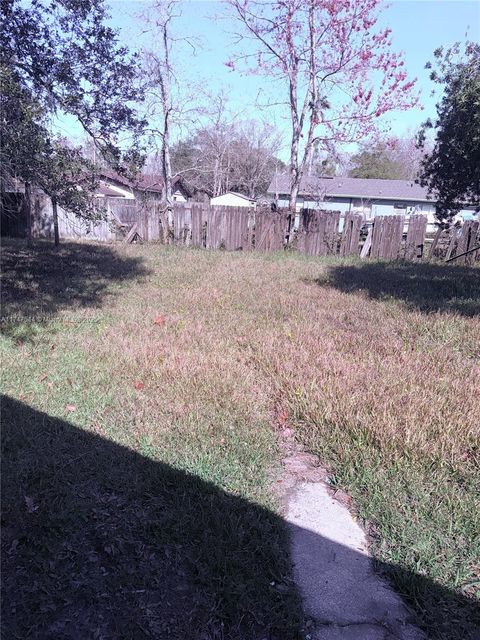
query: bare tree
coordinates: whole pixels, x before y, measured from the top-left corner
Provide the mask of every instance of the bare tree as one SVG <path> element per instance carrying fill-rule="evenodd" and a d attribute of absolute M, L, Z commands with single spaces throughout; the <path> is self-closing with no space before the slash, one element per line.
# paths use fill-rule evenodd
<path fill-rule="evenodd" d="M 146 77 L 146 117 L 148 124 L 146 130 L 150 147 L 155 148 L 155 154 L 160 160 L 159 164 L 164 184 L 163 198 L 166 209 L 173 205 L 171 151 L 172 137 L 187 124 L 194 123 L 202 107 L 194 102 L 196 95 L 195 87 L 188 83 L 189 89 L 185 90 L 180 77 L 178 60 L 174 60 L 175 51 L 187 46 L 194 52 L 198 44 L 195 39 L 184 36 L 176 36 L 174 28 L 175 20 L 181 16 L 181 4 L 179 0 L 155 0 L 142 17 L 152 38 L 152 46 L 144 51 L 144 60 L 143 71 Z"/>
<path fill-rule="evenodd" d="M 163 195 L 166 206 L 170 207 L 173 202 L 172 189 L 172 177 L 170 157 L 171 112 L 172 114 L 171 87 L 173 80 L 173 70 L 171 64 L 171 53 L 172 43 L 170 37 L 170 26 L 175 13 L 176 4 L 175 0 L 166 1 L 156 1 L 146 19 L 147 23 L 154 29 L 155 37 L 156 51 L 150 50 L 144 52 L 144 67 L 147 76 L 148 104 L 148 116 L 155 116 L 156 124 L 154 131 L 151 127 L 150 132 L 155 134 L 160 138 L 161 158 L 161 167 L 164 184 Z"/>
<path fill-rule="evenodd" d="M 233 144 L 233 155 L 235 182 L 241 184 L 249 197 L 254 198 L 264 193 L 272 177 L 277 163 L 276 157 L 280 151 L 282 143 L 280 133 L 272 126 L 264 122 L 258 122 L 250 120 L 239 124 L 236 128 Z"/>
<path fill-rule="evenodd" d="M 195 189 L 204 191 L 213 196 L 220 195 L 230 190 L 239 191 L 253 198 L 265 192 L 278 164 L 282 164 L 276 157 L 281 145 L 279 132 L 270 125 L 252 120 L 246 121 L 239 120 L 236 115 L 225 111 L 224 106 L 216 112 L 188 138 L 177 143 L 173 148 L 172 158 L 175 173 L 184 175 L 186 179 Z"/>
<path fill-rule="evenodd" d="M 419 174 L 422 161 L 425 156 L 431 149 L 431 145 L 427 143 L 423 149 L 418 147 L 415 138 L 412 134 L 410 137 L 399 138 L 392 138 L 388 140 L 389 145 L 392 156 L 398 164 L 403 170 L 403 178 L 410 180 L 415 180 Z"/>

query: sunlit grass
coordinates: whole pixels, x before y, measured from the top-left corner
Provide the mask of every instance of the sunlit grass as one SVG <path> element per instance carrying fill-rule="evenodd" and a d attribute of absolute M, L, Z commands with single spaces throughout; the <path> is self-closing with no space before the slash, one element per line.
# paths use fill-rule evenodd
<path fill-rule="evenodd" d="M 377 557 L 426 577 L 473 600 L 478 589 L 479 532 L 480 320 L 474 312 L 480 305 L 480 270 L 468 271 L 451 267 L 435 266 L 450 298 L 432 297 L 429 272 L 423 271 L 423 289 L 409 296 L 412 274 L 381 266 L 364 274 L 357 261 L 322 260 L 287 254 L 263 255 L 201 251 L 155 246 L 117 248 L 118 255 L 142 265 L 143 273 L 116 282 L 114 271 L 102 280 L 101 262 L 86 278 L 93 301 L 75 305 L 75 295 L 53 306 L 49 317 L 37 325 L 20 318 L 9 324 L 2 345 L 5 393 L 39 410 L 132 449 L 149 458 L 189 472 L 233 494 L 278 510 L 270 483 L 280 464 L 273 419 L 282 408 L 298 439 L 330 466 L 335 482 L 352 493 L 359 515 L 368 521 Z M 460 612 L 431 601 L 433 595 L 393 574 L 398 587 L 416 607 L 434 638 L 464 638 Z M 392 270 L 397 283 L 390 288 Z"/>

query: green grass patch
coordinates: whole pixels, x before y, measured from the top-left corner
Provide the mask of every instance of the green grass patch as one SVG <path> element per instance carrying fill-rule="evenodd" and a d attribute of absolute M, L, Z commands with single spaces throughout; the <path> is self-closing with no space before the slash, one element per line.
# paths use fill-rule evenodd
<path fill-rule="evenodd" d="M 379 566 L 409 601 L 431 638 L 464 640 L 475 635 L 478 622 L 479 456 L 480 395 L 478 391 L 480 280 L 478 268 L 374 263 L 334 259 L 321 260 L 292 253 L 263 255 L 204 251 L 158 246 L 115 247 L 67 243 L 57 251 L 45 242 L 31 249 L 14 242 L 4 245 L 2 330 L 3 400 L 4 589 L 9 598 L 2 617 L 10 638 L 83 637 L 122 638 L 297 638 L 301 632 L 303 611 L 291 575 L 286 529 L 272 485 L 280 464 L 274 426 L 279 410 L 296 430 L 297 438 L 331 467 L 335 483 L 352 493 L 360 516 L 368 523 Z"/>

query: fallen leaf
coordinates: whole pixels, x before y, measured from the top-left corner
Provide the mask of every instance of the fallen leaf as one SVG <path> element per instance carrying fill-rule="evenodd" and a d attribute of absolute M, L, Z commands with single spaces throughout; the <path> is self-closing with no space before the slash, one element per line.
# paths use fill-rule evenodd
<path fill-rule="evenodd" d="M 135 381 L 134 384 L 134 388 L 137 390 L 141 390 L 146 386 L 140 381 Z"/>
<path fill-rule="evenodd" d="M 164 326 L 166 322 L 166 319 L 165 315 L 161 314 L 160 314 L 154 319 L 153 323 L 158 326 Z"/>
<path fill-rule="evenodd" d="M 288 421 L 289 415 L 288 416 L 288 411 L 285 409 L 280 409 L 277 413 L 277 421 L 279 425 L 279 426 L 284 427 Z"/>
<path fill-rule="evenodd" d="M 71 379 L 69 378 L 67 378 L 66 381 L 69 386 L 73 386 L 71 385 L 73 384 Z"/>
<path fill-rule="evenodd" d="M 65 406 L 65 410 L 69 412 L 72 412 L 76 411 L 76 406 L 72 404 L 68 404 Z"/>
<path fill-rule="evenodd" d="M 41 381 L 39 382 L 44 382 L 48 377 L 49 376 L 45 373 L 41 375 L 39 379 Z"/>

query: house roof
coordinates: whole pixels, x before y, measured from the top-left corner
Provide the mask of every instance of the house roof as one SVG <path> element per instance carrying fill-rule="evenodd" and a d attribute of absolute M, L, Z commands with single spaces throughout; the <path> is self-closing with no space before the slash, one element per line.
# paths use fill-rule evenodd
<path fill-rule="evenodd" d="M 392 200 L 425 201 L 432 200 L 427 195 L 427 189 L 412 181 L 404 180 L 370 179 L 343 177 L 326 177 L 304 176 L 301 182 L 299 195 L 324 198 L 339 197 L 348 197 L 381 200 Z M 286 174 L 281 174 L 274 177 L 268 189 L 268 194 L 287 194 L 290 190 L 290 176 Z"/>
<path fill-rule="evenodd" d="M 138 175 L 133 179 L 127 177 L 107 169 L 100 172 L 100 177 L 117 183 L 132 189 L 136 189 L 142 191 L 161 194 L 163 190 L 164 182 L 163 177 L 159 174 L 142 173 Z M 174 176 L 172 179 L 172 186 L 182 188 L 186 194 L 186 195 L 191 196 L 190 191 L 180 176 Z"/>
<path fill-rule="evenodd" d="M 99 195 L 110 197 L 120 197 L 120 198 L 124 197 L 123 194 L 119 193 L 119 192 L 112 189 L 108 186 L 108 184 L 100 182 L 99 186 L 97 187 L 96 192 Z"/>

